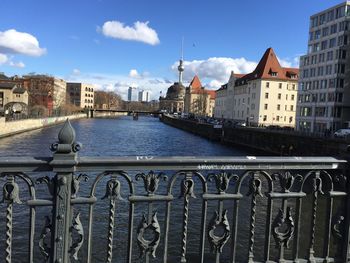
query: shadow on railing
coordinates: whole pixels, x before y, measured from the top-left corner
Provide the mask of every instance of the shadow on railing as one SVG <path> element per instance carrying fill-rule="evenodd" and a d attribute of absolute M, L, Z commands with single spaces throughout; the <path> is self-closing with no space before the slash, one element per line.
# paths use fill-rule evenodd
<path fill-rule="evenodd" d="M 107 158 L 77 157 L 81 145 L 75 142 L 75 133 L 68 120 L 58 135 L 58 142 L 52 145 L 53 158 L 0 158 L 0 175 L 7 180 L 2 184 L 4 209 L 0 218 L 6 222 L 4 234 L 0 234 L 5 241 L 5 246 L 0 255 L 7 262 L 140 262 L 235 262 L 348 262 L 349 246 L 349 202 L 348 198 L 347 161 L 325 157 L 291 157 L 287 158 L 269 157 L 208 157 L 204 158 L 184 157 L 144 157 Z"/>

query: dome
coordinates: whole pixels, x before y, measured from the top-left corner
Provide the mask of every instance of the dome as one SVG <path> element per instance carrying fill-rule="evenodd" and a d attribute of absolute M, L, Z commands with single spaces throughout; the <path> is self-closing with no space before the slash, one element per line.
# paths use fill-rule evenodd
<path fill-rule="evenodd" d="M 172 99 L 183 99 L 185 95 L 185 87 L 177 82 L 176 82 L 171 86 L 169 87 L 167 91 L 166 98 L 171 100 Z"/>

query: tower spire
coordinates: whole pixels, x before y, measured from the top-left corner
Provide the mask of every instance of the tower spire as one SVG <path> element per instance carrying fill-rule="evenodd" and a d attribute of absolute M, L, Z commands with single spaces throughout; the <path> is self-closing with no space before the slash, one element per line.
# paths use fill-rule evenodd
<path fill-rule="evenodd" d="M 182 75 L 184 70 L 183 59 L 183 51 L 184 37 L 182 37 L 181 53 L 181 57 L 180 57 L 178 69 L 179 73 L 179 84 L 182 84 Z"/>

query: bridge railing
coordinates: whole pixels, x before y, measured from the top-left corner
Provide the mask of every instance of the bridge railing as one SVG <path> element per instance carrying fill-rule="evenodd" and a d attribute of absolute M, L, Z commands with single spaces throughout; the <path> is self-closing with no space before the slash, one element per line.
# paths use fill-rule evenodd
<path fill-rule="evenodd" d="M 0 174 L 2 179 L 2 210 L 1 215 L 4 242 L 0 247 L 0 256 L 8 262 L 179 262 L 349 262 L 349 182 L 347 178 L 347 162 L 328 157 L 198 157 L 155 157 L 145 156 L 113 158 L 77 157 L 81 145 L 75 142 L 75 133 L 68 120 L 58 135 L 58 142 L 52 145 L 53 157 L 43 158 L 32 157 L 0 158 Z M 90 186 L 86 181 L 90 177 Z"/>

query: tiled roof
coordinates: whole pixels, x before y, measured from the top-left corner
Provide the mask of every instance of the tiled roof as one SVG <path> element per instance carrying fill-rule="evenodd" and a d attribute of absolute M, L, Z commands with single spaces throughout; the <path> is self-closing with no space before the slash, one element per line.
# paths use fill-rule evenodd
<path fill-rule="evenodd" d="M 268 48 L 261 59 L 254 71 L 250 73 L 240 77 L 238 80 L 238 84 L 242 83 L 242 82 L 251 80 L 256 79 L 268 79 L 285 80 L 298 79 L 299 69 L 297 68 L 283 68 L 280 64 L 272 48 Z"/>
<path fill-rule="evenodd" d="M 0 88 L 5 89 L 10 89 L 14 88 L 15 85 L 16 87 L 16 84 L 14 83 L 0 83 Z"/>
<path fill-rule="evenodd" d="M 191 88 L 194 89 L 199 89 L 203 86 L 202 85 L 200 81 L 198 76 L 196 75 L 195 75 L 190 84 Z"/>
<path fill-rule="evenodd" d="M 9 80 L 10 78 L 5 75 L 6 74 L 0 73 L 0 79 L 3 80 Z"/>

